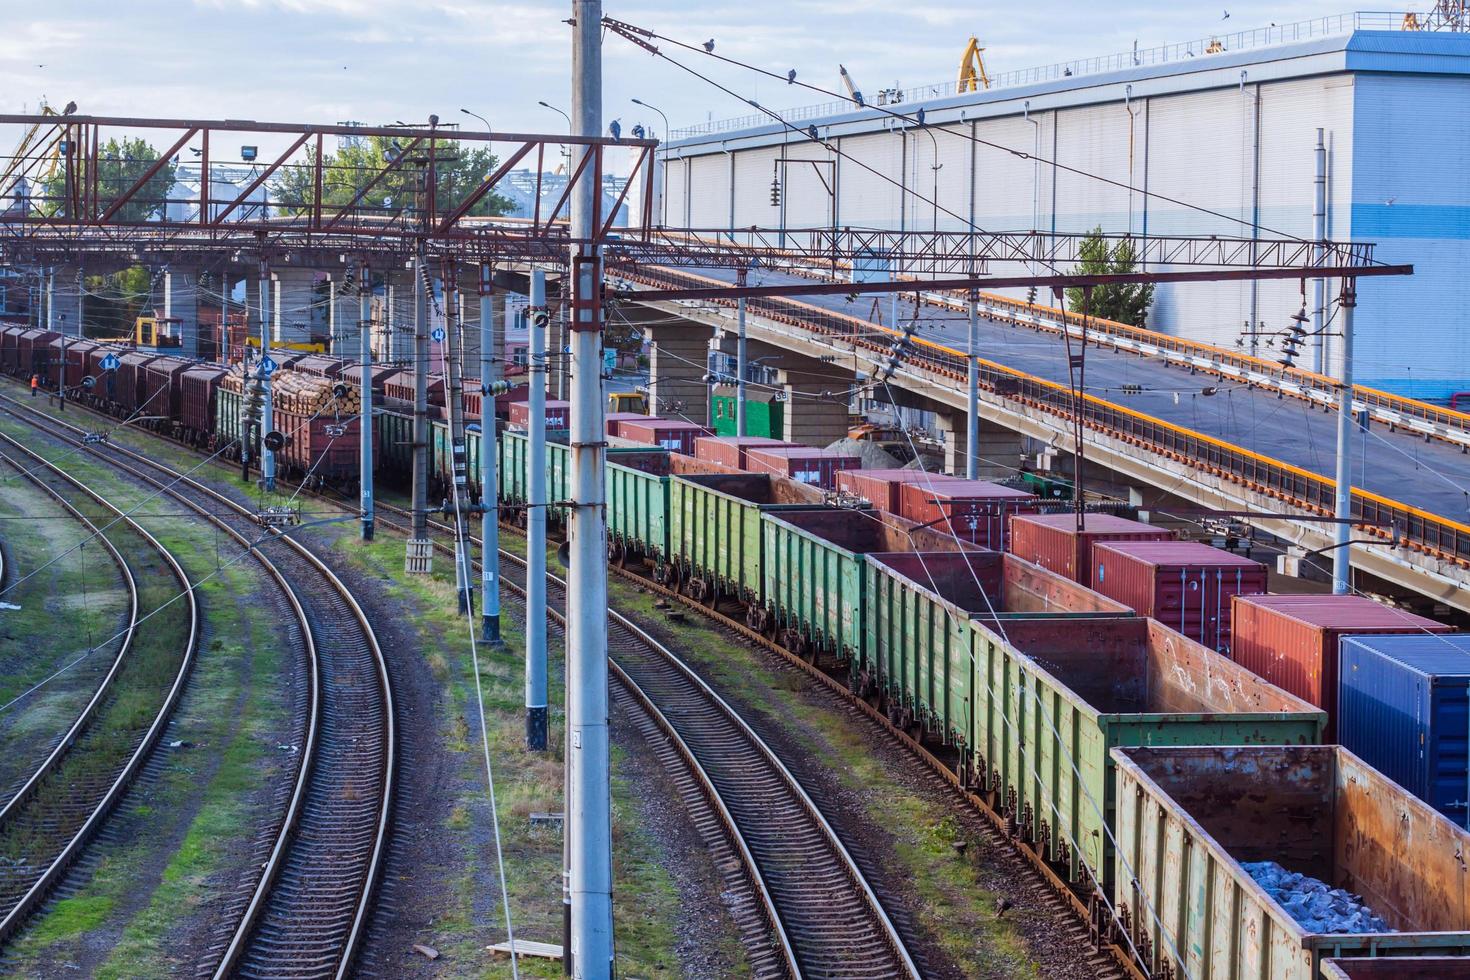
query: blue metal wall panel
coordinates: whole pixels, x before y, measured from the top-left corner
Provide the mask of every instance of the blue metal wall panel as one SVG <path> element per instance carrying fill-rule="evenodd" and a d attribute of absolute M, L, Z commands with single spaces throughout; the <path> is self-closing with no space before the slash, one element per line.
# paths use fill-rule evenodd
<path fill-rule="evenodd" d="M 1462 826 L 1467 825 L 1467 802 L 1470 798 L 1470 635 L 1405 634 L 1344 637 L 1340 647 L 1341 666 L 1338 706 L 1338 736 L 1343 746 Z"/>

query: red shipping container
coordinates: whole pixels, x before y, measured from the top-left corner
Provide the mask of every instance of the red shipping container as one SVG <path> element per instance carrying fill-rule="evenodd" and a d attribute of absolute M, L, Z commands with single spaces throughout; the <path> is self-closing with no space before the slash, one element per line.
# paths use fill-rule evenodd
<path fill-rule="evenodd" d="M 693 452 L 694 442 L 697 438 L 711 434 L 708 428 L 695 423 L 678 420 L 656 419 L 645 422 L 624 421 L 619 426 L 620 438 L 649 445 L 654 445 L 687 456 Z"/>
<path fill-rule="evenodd" d="M 794 447 L 795 444 L 772 438 L 756 436 L 706 436 L 695 439 L 693 455 L 702 461 L 715 463 L 722 466 L 743 470 L 747 468 L 747 452 L 752 448 Z"/>
<path fill-rule="evenodd" d="M 1093 589 L 1221 653 L 1229 653 L 1231 640 L 1231 597 L 1266 593 L 1268 584 L 1265 564 L 1194 541 L 1116 541 L 1097 543 L 1093 549 Z"/>
<path fill-rule="evenodd" d="M 837 474 L 836 486 L 839 490 L 859 496 L 869 501 L 872 506 L 896 515 L 900 512 L 899 494 L 902 486 L 911 483 L 934 485 L 945 483 L 960 482 L 961 478 L 928 472 L 918 469 L 871 469 L 842 471 Z"/>
<path fill-rule="evenodd" d="M 562 400 L 545 400 L 545 429 L 568 429 L 570 402 Z M 523 430 L 528 429 L 530 422 L 530 401 L 511 402 L 509 409 L 509 422 Z"/>
<path fill-rule="evenodd" d="M 932 524 L 936 529 L 997 551 L 1005 551 L 1009 515 L 1016 513 L 1034 513 L 1040 500 L 1029 492 L 986 481 L 956 480 L 936 484 L 909 483 L 899 486 L 899 515 L 918 524 Z"/>
<path fill-rule="evenodd" d="M 1336 742 L 1336 733 L 1340 638 L 1348 635 L 1434 632 L 1443 633 L 1455 632 L 1450 626 L 1355 595 L 1257 595 L 1232 598 L 1232 659 L 1270 682 L 1327 711 L 1328 723 L 1323 742 Z"/>
<path fill-rule="evenodd" d="M 1076 514 L 1067 512 L 1047 515 L 1013 515 L 1010 519 L 1009 551 L 1018 556 L 1087 586 L 1092 587 L 1093 545 L 1102 541 L 1171 540 L 1174 532 L 1109 514 L 1090 513 L 1084 515 L 1083 534 L 1077 534 Z"/>
<path fill-rule="evenodd" d="M 791 447 L 779 446 L 775 447 L 748 447 L 746 451 L 747 469 L 751 472 L 779 475 L 826 490 L 834 490 L 836 472 L 857 469 L 862 465 L 860 457 L 812 447 L 795 446 Z"/>
<path fill-rule="evenodd" d="M 628 412 L 615 412 L 605 415 L 606 434 L 613 437 L 622 437 L 620 427 L 623 422 L 645 423 L 661 420 L 657 417 L 651 416 L 640 413 Z"/>

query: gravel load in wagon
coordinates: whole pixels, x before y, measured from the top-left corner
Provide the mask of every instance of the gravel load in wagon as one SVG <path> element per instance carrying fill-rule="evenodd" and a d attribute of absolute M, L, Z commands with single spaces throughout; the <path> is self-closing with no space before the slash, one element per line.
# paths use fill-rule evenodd
<path fill-rule="evenodd" d="M 1365 903 L 1362 897 L 1302 873 L 1289 871 L 1275 861 L 1246 862 L 1242 866 L 1263 889 L 1304 928 L 1313 933 L 1382 933 L 1395 931 Z"/>
<path fill-rule="evenodd" d="M 1465 855 L 1470 853 L 1470 834 L 1339 745 L 1216 746 L 1115 748 L 1117 812 L 1117 901 L 1126 911 L 1134 945 L 1147 953 L 1145 967 L 1153 977 L 1166 970 L 1198 980 L 1270 977 L 1274 980 L 1319 980 L 1328 957 L 1411 957 L 1470 953 L 1470 922 Z M 1379 932 L 1321 932 L 1303 924 L 1245 866 L 1268 861 L 1359 898 L 1388 928 Z M 1417 959 L 1398 961 L 1396 977 L 1416 976 Z M 1151 910 L 1167 910 L 1161 923 Z"/>

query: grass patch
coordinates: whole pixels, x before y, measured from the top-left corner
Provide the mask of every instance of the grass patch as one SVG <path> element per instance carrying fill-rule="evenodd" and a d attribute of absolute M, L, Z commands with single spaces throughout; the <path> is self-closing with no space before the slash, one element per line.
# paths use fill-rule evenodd
<path fill-rule="evenodd" d="M 58 900 L 47 915 L 40 921 L 30 935 L 34 939 L 43 942 L 50 942 L 82 935 L 99 927 L 112 911 L 114 900 L 111 896 L 94 895 L 83 897 L 74 897 Z"/>

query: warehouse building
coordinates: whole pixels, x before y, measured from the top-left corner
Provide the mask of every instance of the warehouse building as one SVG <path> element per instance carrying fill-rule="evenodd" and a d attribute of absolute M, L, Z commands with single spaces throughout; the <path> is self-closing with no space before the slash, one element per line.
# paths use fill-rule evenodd
<path fill-rule="evenodd" d="M 1364 14 L 1334 17 L 997 76 L 989 89 L 957 94 L 955 83 L 884 91 L 888 109 L 912 116 L 923 106 L 924 124 L 837 102 L 783 113 L 787 126 L 759 114 L 678 131 L 663 152 L 666 223 L 707 229 L 849 227 L 904 229 L 1084 232 L 1094 227 L 1138 235 L 1313 237 L 1318 129 L 1325 145 L 1327 236 L 1376 243 L 1379 260 L 1414 263 L 1414 278 L 1361 281 L 1355 343 L 1358 382 L 1435 400 L 1470 388 L 1470 277 L 1470 35 L 1405 29 L 1404 14 Z M 1312 284 L 1271 282 L 1160 286 L 1147 325 L 1167 333 L 1278 357 L 1276 336 L 1305 305 L 1310 316 L 1316 306 Z M 1334 365 L 1331 305 L 1324 351 L 1305 350 L 1301 366 Z M 997 275 L 1021 272 L 991 265 Z"/>

